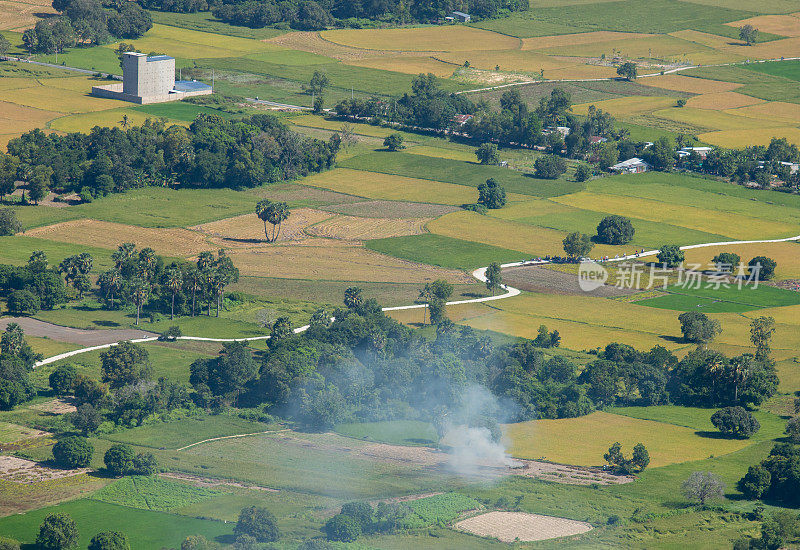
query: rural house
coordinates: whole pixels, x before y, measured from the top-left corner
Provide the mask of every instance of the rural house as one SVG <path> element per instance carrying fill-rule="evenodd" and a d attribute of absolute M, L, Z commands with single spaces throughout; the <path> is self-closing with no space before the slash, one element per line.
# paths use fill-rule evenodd
<path fill-rule="evenodd" d="M 612 166 L 611 166 L 610 170 L 625 174 L 634 174 L 646 172 L 652 168 L 650 164 L 639 158 L 635 157 Z"/>

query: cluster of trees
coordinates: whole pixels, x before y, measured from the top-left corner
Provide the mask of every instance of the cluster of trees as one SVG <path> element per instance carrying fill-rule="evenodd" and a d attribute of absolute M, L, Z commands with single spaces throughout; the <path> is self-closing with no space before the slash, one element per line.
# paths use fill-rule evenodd
<path fill-rule="evenodd" d="M 400 24 L 436 22 L 449 15 L 454 10 L 468 11 L 475 19 L 493 18 L 514 11 L 528 10 L 528 0 L 468 0 L 464 1 L 446 0 L 385 0 L 378 2 L 354 2 L 350 0 L 270 0 L 266 1 L 244 0 L 218 0 L 209 4 L 215 17 L 231 24 L 259 28 L 270 26 L 284 28 L 289 27 L 300 30 L 321 30 L 329 26 L 337 24 L 358 28 L 371 25 L 375 22 Z M 196 11 L 202 7 L 198 0 L 145 0 L 147 4 L 164 10 L 187 11 Z"/>
<path fill-rule="evenodd" d="M 41 355 L 35 353 L 25 339 L 23 329 L 16 323 L 9 323 L 0 337 L 0 410 L 9 410 L 21 403 L 31 400 L 37 394 L 29 378 L 29 375 L 37 361 L 42 359 Z"/>
<path fill-rule="evenodd" d="M 767 499 L 778 502 L 787 506 L 797 506 L 800 502 L 800 447 L 790 443 L 777 443 L 770 452 L 769 456 L 757 465 L 750 466 L 746 474 L 738 483 L 738 489 L 749 499 Z"/>
<path fill-rule="evenodd" d="M 9 312 L 16 315 L 25 315 L 34 314 L 42 309 L 49 310 L 67 301 L 67 290 L 59 268 L 51 267 L 44 252 L 36 250 L 30 257 L 26 265 L 20 266 L 0 264 L 0 295 L 5 296 Z M 68 276 L 72 276 L 72 280 L 76 287 L 86 290 L 86 285 L 90 284 L 76 264 Z M 91 257 L 89 257 L 89 267 L 91 267 Z"/>
<path fill-rule="evenodd" d="M 604 459 L 615 474 L 620 475 L 627 475 L 643 471 L 649 465 L 650 461 L 649 453 L 646 448 L 642 443 L 638 443 L 634 446 L 631 457 L 626 457 L 622 451 L 622 447 L 619 442 L 615 442 L 604 455 Z"/>
<path fill-rule="evenodd" d="M 747 354 L 729 358 L 720 353 L 701 346 L 690 352 L 680 360 L 660 345 L 645 353 L 623 344 L 610 344 L 598 354 L 598 359 L 588 364 L 579 377 L 579 382 L 586 384 L 587 394 L 597 406 L 656 405 L 671 403 L 689 406 L 710 407 L 746 407 L 757 406 L 777 392 L 778 379 L 774 364 L 768 355 L 770 334 L 756 330 L 751 332 L 753 342 L 757 350 L 755 355 Z M 722 426 L 727 423 L 728 415 L 724 413 L 724 417 L 719 419 Z M 752 421 L 747 429 L 758 429 Z M 753 320 L 752 328 L 763 321 Z"/>
<path fill-rule="evenodd" d="M 36 547 L 45 550 L 64 550 L 77 548 L 80 537 L 76 523 L 69 514 L 61 513 L 53 513 L 46 516 L 40 525 L 36 540 Z M 103 531 L 93 536 L 88 545 L 88 550 L 132 550 L 127 537 L 124 533 L 116 531 Z"/>
<path fill-rule="evenodd" d="M 102 2 L 98 0 L 53 0 L 52 7 L 59 12 L 60 17 L 39 20 L 34 27 L 25 31 L 22 36 L 25 47 L 32 53 L 57 53 L 76 45 L 95 45 L 109 43 L 114 37 L 130 39 L 139 38 L 152 27 L 152 17 L 136 2 Z"/>
<path fill-rule="evenodd" d="M 277 117 L 267 114 L 259 114 L 236 120 L 228 120 L 215 115 L 201 114 L 192 123 L 188 129 L 180 126 L 167 126 L 163 120 L 147 120 L 142 126 L 125 129 L 94 127 L 89 134 L 75 133 L 64 135 L 46 134 L 38 128 L 8 142 L 8 155 L 0 154 L 0 182 L 7 171 L 15 179 L 31 183 L 39 174 L 44 192 L 51 188 L 80 192 L 82 197 L 88 199 L 147 185 L 184 185 L 196 187 L 254 187 L 264 183 L 299 177 L 331 168 L 339 147 L 338 140 L 324 141 L 304 137 L 288 129 Z"/>
<path fill-rule="evenodd" d="M 339 513 L 328 520 L 324 526 L 323 530 L 328 540 L 346 543 L 353 542 L 363 534 L 391 533 L 404 527 L 406 518 L 413 514 L 404 503 L 394 502 L 379 502 L 375 508 L 369 502 L 361 501 L 354 501 L 343 504 Z"/>
<path fill-rule="evenodd" d="M 77 406 L 77 411 L 71 414 L 70 419 L 75 429 L 87 436 L 97 431 L 105 421 L 120 426 L 132 427 L 141 425 L 147 418 L 179 409 L 190 409 L 196 406 L 187 387 L 163 378 L 153 380 L 152 368 L 146 348 L 132 342 L 122 342 L 101 354 L 101 377 L 99 381 L 78 373 L 77 369 L 69 364 L 60 366 L 50 375 L 49 382 L 54 394 L 62 396 L 73 395 Z"/>

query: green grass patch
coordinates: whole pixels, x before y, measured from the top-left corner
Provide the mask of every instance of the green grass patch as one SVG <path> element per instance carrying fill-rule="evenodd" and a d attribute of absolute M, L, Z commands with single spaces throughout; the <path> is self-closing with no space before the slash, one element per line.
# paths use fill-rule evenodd
<path fill-rule="evenodd" d="M 240 115 L 229 113 L 221 110 L 186 102 L 178 101 L 173 102 L 136 106 L 131 108 L 148 115 L 189 122 L 193 121 L 198 114 L 205 114 L 216 115 L 225 118 L 232 118 Z"/>
<path fill-rule="evenodd" d="M 342 167 L 360 170 L 384 173 L 477 187 L 490 178 L 494 178 L 510 193 L 517 193 L 541 197 L 548 197 L 577 192 L 584 187 L 581 183 L 562 180 L 542 180 L 520 172 L 497 166 L 486 166 L 475 163 L 396 152 L 378 151 L 349 159 L 339 164 Z"/>
<path fill-rule="evenodd" d="M 121 479 L 105 487 L 93 495 L 92 500 L 146 510 L 157 511 L 168 511 L 198 502 L 221 493 L 215 490 L 169 481 L 156 476 L 129 476 Z"/>
<path fill-rule="evenodd" d="M 428 422 L 408 420 L 338 424 L 334 429 L 335 432 L 348 437 L 365 440 L 399 445 L 420 446 L 435 446 L 439 439 L 438 434 L 433 425 Z"/>
<path fill-rule="evenodd" d="M 444 267 L 468 270 L 487 265 L 493 262 L 510 262 L 516 259 L 523 259 L 525 254 L 499 247 L 432 234 L 424 234 L 415 236 L 395 237 L 371 240 L 364 243 L 366 247 L 375 251 L 396 257 L 422 263 Z"/>
<path fill-rule="evenodd" d="M 36 538 L 41 522 L 47 514 L 60 513 L 69 514 L 76 523 L 80 536 L 78 547 L 86 548 L 91 538 L 99 532 L 113 530 L 125 533 L 132 548 L 140 549 L 151 548 L 178 547 L 188 535 L 201 535 L 210 540 L 225 540 L 232 535 L 233 525 L 217 521 L 202 520 L 165 513 L 120 506 L 92 500 L 82 499 L 21 514 L 0 518 L 0 536 L 10 537 L 32 545 Z"/>
<path fill-rule="evenodd" d="M 741 289 L 734 284 L 727 288 L 687 288 L 676 285 L 668 287 L 667 291 L 671 295 L 642 300 L 636 303 L 645 306 L 686 311 L 697 309 L 710 312 L 736 312 L 756 309 L 786 306 L 800 304 L 800 293 L 775 287 L 763 285 L 743 285 Z"/>
<path fill-rule="evenodd" d="M 245 420 L 234 416 L 224 415 L 212 415 L 193 418 L 188 418 L 172 422 L 154 424 L 135 428 L 118 433 L 110 434 L 102 438 L 115 442 L 159 449 L 176 449 L 211 438 L 267 431 L 275 426 Z"/>
<path fill-rule="evenodd" d="M 112 251 L 105 249 L 82 245 L 58 242 L 18 234 L 14 236 L 0 237 L 0 263 L 19 265 L 26 264 L 32 252 L 38 250 L 45 251 L 50 266 L 56 266 L 66 257 L 84 252 L 90 253 L 93 258 L 93 270 L 98 271 L 111 268 L 114 264 L 111 258 Z"/>
<path fill-rule="evenodd" d="M 106 73 L 121 75 L 122 71 L 115 50 L 102 46 L 86 47 L 87 48 L 76 47 L 69 49 L 65 52 L 59 53 L 57 57 L 53 54 L 39 55 L 35 56 L 36 61 L 86 69 Z"/>
<path fill-rule="evenodd" d="M 426 525 L 442 522 L 449 522 L 455 519 L 463 512 L 469 510 L 477 509 L 481 507 L 480 503 L 473 498 L 460 493 L 451 492 L 411 501 L 406 504 L 422 521 Z"/>
<path fill-rule="evenodd" d="M 796 81 L 800 81 L 800 60 L 788 60 L 786 61 L 775 61 L 759 63 L 751 63 L 743 65 L 744 68 L 761 73 L 784 78 Z"/>
<path fill-rule="evenodd" d="M 717 409 L 709 409 L 666 405 L 666 406 L 632 407 L 617 407 L 605 409 L 607 412 L 645 420 L 649 420 L 691 428 L 704 433 L 713 433 L 717 432 L 710 419 Z M 761 411 L 754 411 L 754 415 L 761 425 L 761 429 L 750 438 L 755 442 L 770 440 L 783 437 L 785 426 L 785 420 L 774 414 Z"/>
<path fill-rule="evenodd" d="M 248 27 L 232 25 L 215 19 L 211 12 L 181 13 L 155 11 L 150 11 L 154 23 L 192 30 L 259 40 L 265 40 L 285 33 L 285 31 L 271 28 L 252 29 Z"/>

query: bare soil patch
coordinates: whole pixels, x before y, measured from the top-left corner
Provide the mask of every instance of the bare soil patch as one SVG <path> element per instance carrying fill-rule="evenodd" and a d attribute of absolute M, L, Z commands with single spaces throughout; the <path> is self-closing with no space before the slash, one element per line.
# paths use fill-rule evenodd
<path fill-rule="evenodd" d="M 484 537 L 494 538 L 507 543 L 518 541 L 524 542 L 544 540 L 581 534 L 585 533 L 593 529 L 592 524 L 562 518 L 517 512 L 509 512 L 493 511 L 463 520 L 453 525 L 457 529 Z"/>
<path fill-rule="evenodd" d="M 28 336 L 45 337 L 54 340 L 88 346 L 101 345 L 126 340 L 156 336 L 155 334 L 141 330 L 132 329 L 87 330 L 56 325 L 35 319 L 24 317 L 8 317 L 0 319 L 0 330 L 5 330 L 8 324 L 13 323 L 19 324 Z"/>
<path fill-rule="evenodd" d="M 620 289 L 610 285 L 604 285 L 590 292 L 583 291 L 579 285 L 576 275 L 537 266 L 522 266 L 504 269 L 502 273 L 504 282 L 516 288 L 532 292 L 543 292 L 552 294 L 571 295 L 585 295 L 599 297 L 611 297 L 628 296 L 638 292 L 628 288 Z"/>
<path fill-rule="evenodd" d="M 367 201 L 363 201 L 328 206 L 321 209 L 351 216 L 382 218 L 435 218 L 461 209 L 455 206 L 399 201 L 375 200 Z"/>
<path fill-rule="evenodd" d="M 28 460 L 11 456 L 0 456 L 0 479 L 16 483 L 29 484 L 63 478 L 87 473 L 89 469 L 79 469 L 65 470 L 53 468 Z"/>
<path fill-rule="evenodd" d="M 30 236 L 61 242 L 78 244 L 87 243 L 103 248 L 114 249 L 122 242 L 133 242 L 139 247 L 151 247 L 158 253 L 170 256 L 192 256 L 208 250 L 216 250 L 216 246 L 208 241 L 204 235 L 182 228 L 150 228 L 86 219 L 58 223 L 28 231 Z"/>

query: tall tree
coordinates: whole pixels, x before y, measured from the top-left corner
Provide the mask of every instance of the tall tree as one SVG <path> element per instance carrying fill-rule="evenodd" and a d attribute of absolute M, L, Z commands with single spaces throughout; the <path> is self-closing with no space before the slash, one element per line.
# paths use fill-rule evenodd
<path fill-rule="evenodd" d="M 760 316 L 751 322 L 750 338 L 753 344 L 756 348 L 755 358 L 760 361 L 768 361 L 771 351 L 770 343 L 775 330 L 775 322 L 774 318 L 767 316 Z"/>
<path fill-rule="evenodd" d="M 275 242 L 279 236 L 282 222 L 289 218 L 290 212 L 288 205 L 284 202 L 275 202 L 268 199 L 263 199 L 256 204 L 256 214 L 264 223 L 264 231 L 268 242 Z M 271 223 L 272 227 L 271 232 L 267 230 L 267 223 Z"/>
<path fill-rule="evenodd" d="M 164 270 L 163 281 L 165 287 L 168 288 L 171 294 L 171 310 L 170 319 L 174 320 L 174 314 L 175 298 L 177 294 L 181 289 L 183 285 L 183 278 L 182 273 L 179 267 L 173 265 Z"/>
<path fill-rule="evenodd" d="M 493 261 L 486 269 L 485 275 L 486 279 L 486 288 L 492 292 L 493 296 L 497 289 L 501 288 L 502 280 L 501 269 L 499 264 Z"/>

